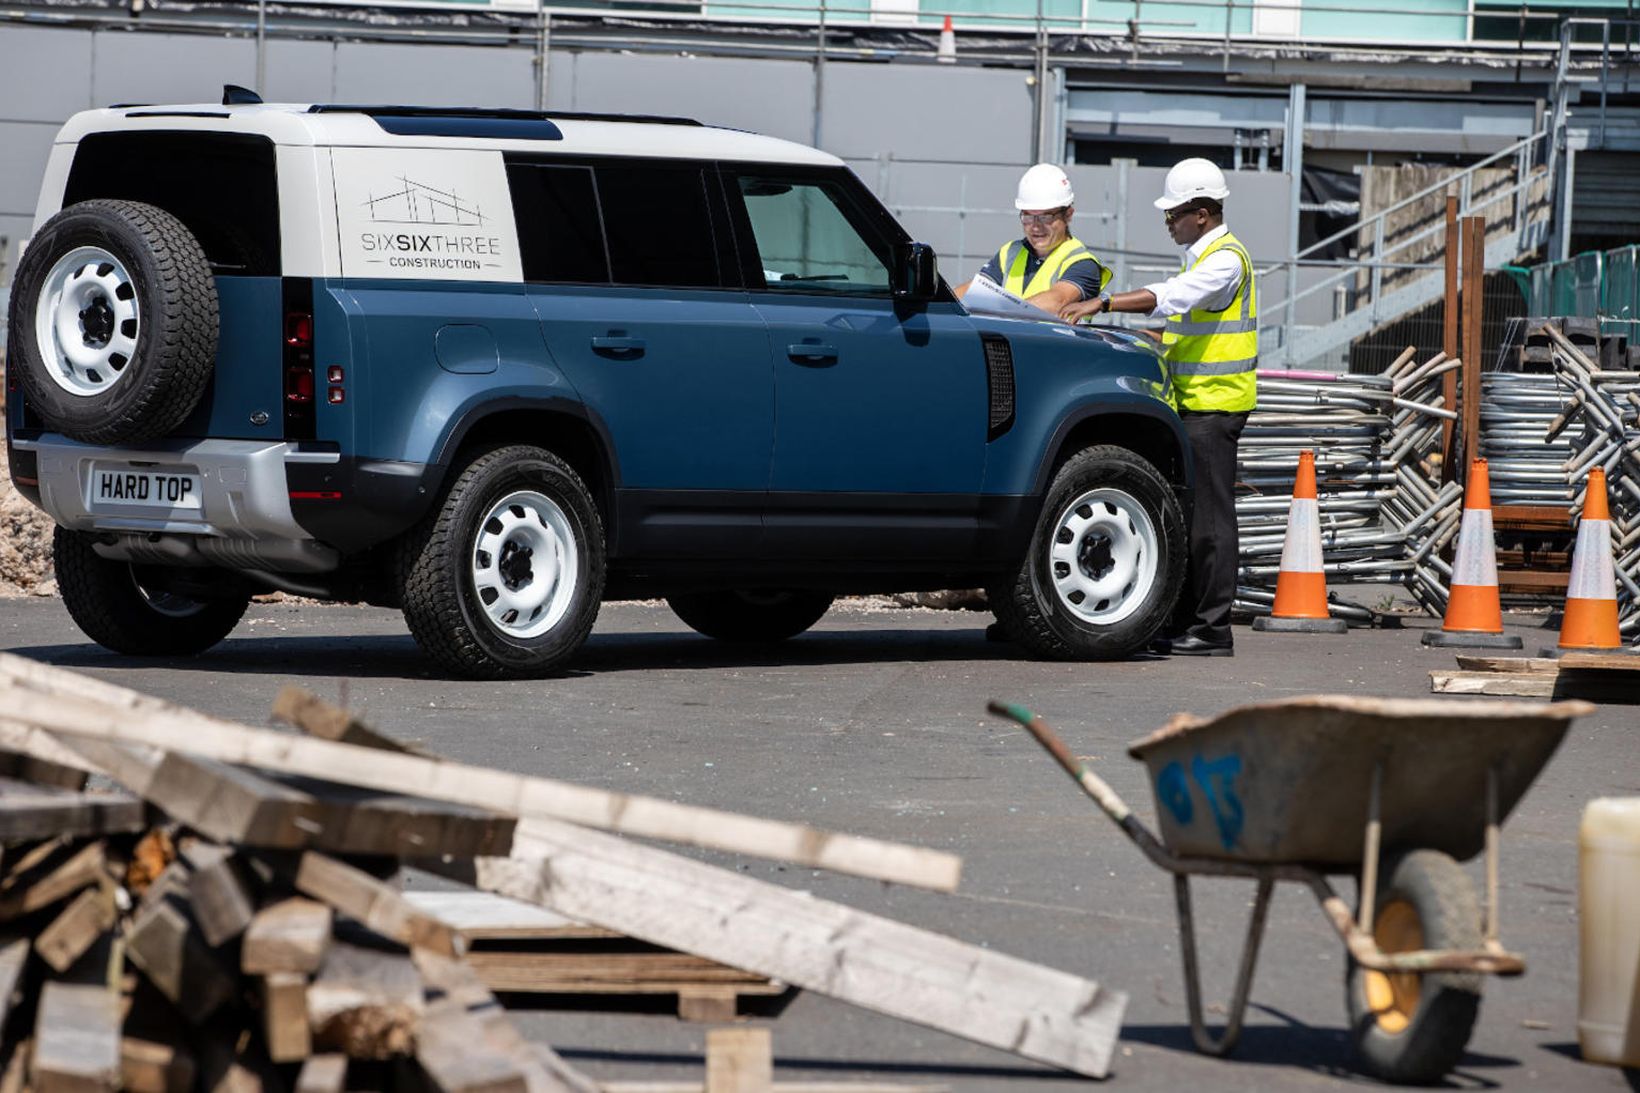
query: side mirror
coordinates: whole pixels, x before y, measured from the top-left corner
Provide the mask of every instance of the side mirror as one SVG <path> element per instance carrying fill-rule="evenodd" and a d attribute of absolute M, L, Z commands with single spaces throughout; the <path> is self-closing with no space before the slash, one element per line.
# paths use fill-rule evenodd
<path fill-rule="evenodd" d="M 892 291 L 895 299 L 905 301 L 931 301 L 938 293 L 939 281 L 935 251 L 930 245 L 922 243 L 898 244 L 895 248 Z"/>

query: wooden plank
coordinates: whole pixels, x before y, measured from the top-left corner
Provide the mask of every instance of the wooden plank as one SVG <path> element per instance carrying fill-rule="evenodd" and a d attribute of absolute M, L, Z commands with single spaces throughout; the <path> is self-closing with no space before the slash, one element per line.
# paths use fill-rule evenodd
<path fill-rule="evenodd" d="M 1538 672 L 1511 673 L 1432 670 L 1430 674 L 1432 692 L 1440 694 L 1457 694 L 1551 698 L 1555 692 L 1556 676 Z"/>
<path fill-rule="evenodd" d="M 579 948 L 561 952 L 476 949 L 466 954 L 466 960 L 492 990 L 511 993 L 569 993 L 668 994 L 688 990 L 725 989 L 729 995 L 778 995 L 787 989 L 785 985 L 762 976 L 689 954 L 667 952 L 625 953 Z"/>
<path fill-rule="evenodd" d="M 10 1044 L 10 1053 L 0 1074 L 0 1093 L 24 1093 L 28 1085 L 28 1069 L 32 1045 L 32 1039 L 24 1039 Z"/>
<path fill-rule="evenodd" d="M 1457 654 L 1456 661 L 1460 669 L 1477 672 L 1528 673 L 1544 673 L 1552 675 L 1559 671 L 1560 662 L 1552 658 L 1484 656 L 1479 655 Z"/>
<path fill-rule="evenodd" d="M 941 890 L 954 890 L 960 874 L 960 858 L 951 854 L 651 798 L 610 792 L 561 781 L 247 727 L 213 718 L 118 687 L 9 654 L 0 654 L 0 704 L 12 719 L 52 734 L 148 745 L 228 762 L 492 809 L 515 816 L 555 818 L 605 830 L 774 859 Z"/>
<path fill-rule="evenodd" d="M 37 1093 L 86 1093 L 118 1090 L 121 1074 L 120 1023 L 118 996 L 100 987 L 48 982 L 42 987 L 31 1061 L 32 1084 Z"/>
<path fill-rule="evenodd" d="M 76 792 L 82 791 L 88 779 L 87 772 L 75 766 L 51 762 L 22 753 L 0 750 L 0 777 L 31 783 L 38 786 L 55 788 Z"/>
<path fill-rule="evenodd" d="M 622 937 L 617 932 L 575 921 L 545 908 L 491 893 L 467 890 L 451 891 L 413 891 L 404 893 L 404 898 L 418 911 L 447 923 L 469 941 L 514 939 L 523 940 L 611 938 Z"/>
<path fill-rule="evenodd" d="M 245 974 L 264 975 L 279 972 L 313 973 L 320 967 L 331 940 L 332 914 L 330 907 L 316 901 L 294 897 L 274 903 L 258 911 L 245 932 L 241 952 L 241 969 Z"/>
<path fill-rule="evenodd" d="M 773 1077 L 772 1037 L 769 1029 L 760 1027 L 712 1028 L 706 1036 L 706 1093 L 771 1093 Z"/>
<path fill-rule="evenodd" d="M 417 1027 L 415 1042 L 416 1057 L 437 1089 L 449 1093 L 527 1093 L 528 1084 L 521 1062 L 486 1042 L 480 1020 L 459 999 L 445 999 L 431 1004 Z"/>
<path fill-rule="evenodd" d="M 9 874 L 0 883 L 0 922 L 36 911 L 75 893 L 107 876 L 107 860 L 104 844 L 98 841 L 73 850 L 65 846 L 55 846 L 49 857 L 30 868 Z"/>
<path fill-rule="evenodd" d="M 127 1036 L 121 1039 L 121 1072 L 123 1093 L 192 1093 L 197 1069 L 192 1056 L 175 1044 Z"/>
<path fill-rule="evenodd" d="M 530 1093 L 602 1093 L 599 1085 L 569 1065 L 548 1047 L 526 1041 L 467 962 L 416 948 L 411 956 L 423 979 L 431 1006 L 462 1007 L 473 1023 L 473 1040 L 518 1066 Z"/>
<path fill-rule="evenodd" d="M 1572 517 L 1565 506 L 1494 505 L 1492 509 L 1494 528 L 1520 530 L 1568 531 L 1573 527 Z"/>
<path fill-rule="evenodd" d="M 271 1059 L 276 1063 L 295 1062 L 309 1057 L 312 1045 L 308 1020 L 307 997 L 307 976 L 294 972 L 275 972 L 262 978 L 262 989 L 264 1041 Z"/>
<path fill-rule="evenodd" d="M 380 733 L 344 707 L 335 705 L 300 687 L 288 684 L 280 691 L 273 704 L 272 715 L 311 736 L 362 747 L 413 754 L 429 758 L 439 758 L 434 754 L 415 745 L 395 740 Z"/>
<path fill-rule="evenodd" d="M 1499 569 L 1498 576 L 1500 591 L 1533 594 L 1543 592 L 1564 592 L 1569 582 L 1569 574 L 1562 572 L 1553 572 L 1529 570 L 1505 570 Z"/>
<path fill-rule="evenodd" d="M 196 840 L 182 851 L 192 870 L 188 883 L 189 899 L 193 913 L 207 944 L 216 948 L 241 935 L 255 916 L 255 904 L 252 889 L 232 851 L 228 848 Z"/>
<path fill-rule="evenodd" d="M 83 891 L 48 925 L 40 932 L 35 941 L 36 950 L 44 961 L 58 973 L 64 973 L 86 952 L 99 937 L 114 927 L 116 913 L 112 886 L 96 885 Z"/>
<path fill-rule="evenodd" d="M 236 992 L 237 980 L 207 945 L 179 899 L 169 896 L 151 902 L 138 912 L 126 937 L 126 955 L 190 1023 L 199 1024 L 206 1020 Z"/>
<path fill-rule="evenodd" d="M 294 1093 L 345 1093 L 347 1074 L 347 1057 L 337 1052 L 310 1056 L 303 1065 L 297 1077 L 294 1087 Z"/>
<path fill-rule="evenodd" d="M 141 801 L 125 793 L 87 793 L 71 791 L 0 777 L 0 843 L 59 837 L 86 837 L 139 832 L 146 826 L 146 811 Z"/>
<path fill-rule="evenodd" d="M 328 948 L 318 975 L 307 988 L 308 1019 L 315 1048 L 327 1051 L 339 1051 L 354 1059 L 385 1059 L 413 1053 L 416 1029 L 425 1007 L 421 979 L 410 957 L 336 941 Z"/>
<path fill-rule="evenodd" d="M 0 938 L 0 1027 L 4 1026 L 16 999 L 31 947 L 30 939 L 26 936 L 8 936 Z"/>
<path fill-rule="evenodd" d="M 950 1093 L 950 1085 L 938 1083 L 909 1084 L 901 1083 L 800 1081 L 790 1082 L 775 1081 L 769 1087 L 772 1093 Z M 600 1093 L 707 1093 L 703 1082 L 634 1080 L 604 1082 L 600 1087 Z"/>
<path fill-rule="evenodd" d="M 341 853 L 420 856 L 439 853 L 462 855 L 505 853 L 515 821 L 486 810 L 365 789 L 294 775 L 268 774 L 178 752 L 92 740 L 65 744 L 174 818 L 218 842 L 244 846 L 291 849 L 314 847 Z"/>
<path fill-rule="evenodd" d="M 1558 660 L 1563 669 L 1583 671 L 1605 671 L 1635 673 L 1640 673 L 1640 656 L 1621 653 L 1566 653 Z"/>
<path fill-rule="evenodd" d="M 728 1023 L 736 1018 L 738 1010 L 738 994 L 731 988 L 684 988 L 678 992 L 678 1016 L 681 1020 L 700 1023 Z"/>
<path fill-rule="evenodd" d="M 880 1012 L 1094 1077 L 1106 1074 L 1127 996 L 1088 980 L 601 833 L 553 821 L 521 822 L 511 858 L 479 858 L 475 864 L 477 887 L 541 904 L 578 920 L 596 923 L 652 943 L 729 964 Z"/>
<path fill-rule="evenodd" d="M 463 949 L 459 934 L 450 926 L 436 918 L 420 913 L 395 889 L 351 865 L 309 850 L 302 855 L 294 883 L 297 890 L 356 920 L 378 934 L 408 947 L 424 948 L 447 955 L 460 955 Z"/>

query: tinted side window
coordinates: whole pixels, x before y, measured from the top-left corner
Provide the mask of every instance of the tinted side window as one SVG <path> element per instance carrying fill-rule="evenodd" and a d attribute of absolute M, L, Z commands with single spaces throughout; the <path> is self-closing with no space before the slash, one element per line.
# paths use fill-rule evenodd
<path fill-rule="evenodd" d="M 595 170 L 614 280 L 618 283 L 649 286 L 718 288 L 723 285 L 704 172 L 699 166 L 635 165 L 598 166 Z"/>
<path fill-rule="evenodd" d="M 766 287 L 772 291 L 886 294 L 890 288 L 886 257 L 878 251 L 849 216 L 847 200 L 833 183 L 748 175 L 738 179 Z"/>
<path fill-rule="evenodd" d="M 592 171 L 588 167 L 509 164 L 508 171 L 525 279 L 532 282 L 567 283 L 609 283 L 610 273 Z"/>
<path fill-rule="evenodd" d="M 64 206 L 95 198 L 127 199 L 157 206 L 177 217 L 198 239 L 216 275 L 277 276 L 281 272 L 281 242 L 274 146 L 268 138 L 241 134 L 148 132 L 92 133 L 80 142 L 65 190 Z"/>

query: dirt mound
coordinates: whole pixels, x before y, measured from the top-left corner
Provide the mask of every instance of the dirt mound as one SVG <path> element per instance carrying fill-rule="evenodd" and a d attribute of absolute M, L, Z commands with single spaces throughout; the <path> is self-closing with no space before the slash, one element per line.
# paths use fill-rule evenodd
<path fill-rule="evenodd" d="M 52 575 L 51 542 L 53 523 L 47 515 L 19 494 L 12 486 L 4 445 L 0 445 L 0 596 L 21 595 L 50 595 L 55 593 L 56 585 Z"/>

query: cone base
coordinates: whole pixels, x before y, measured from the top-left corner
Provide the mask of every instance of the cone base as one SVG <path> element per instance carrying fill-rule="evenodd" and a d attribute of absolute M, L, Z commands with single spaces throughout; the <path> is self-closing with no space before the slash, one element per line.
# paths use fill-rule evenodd
<path fill-rule="evenodd" d="M 1567 646 L 1545 647 L 1539 651 L 1539 657 L 1557 659 L 1566 654 L 1581 653 L 1604 655 L 1640 655 L 1640 649 L 1626 644 L 1616 646 L 1585 646 L 1577 647 Z"/>
<path fill-rule="evenodd" d="M 1492 633 L 1483 631 L 1439 630 L 1425 632 L 1420 642 L 1425 646 L 1444 648 L 1484 648 L 1518 650 L 1523 649 L 1523 641 L 1519 636 L 1501 633 Z"/>
<path fill-rule="evenodd" d="M 1272 616 L 1262 616 L 1255 619 L 1252 624 L 1252 630 L 1263 632 L 1288 633 L 1344 633 L 1349 629 L 1345 620 L 1334 618 L 1284 618 Z"/>

